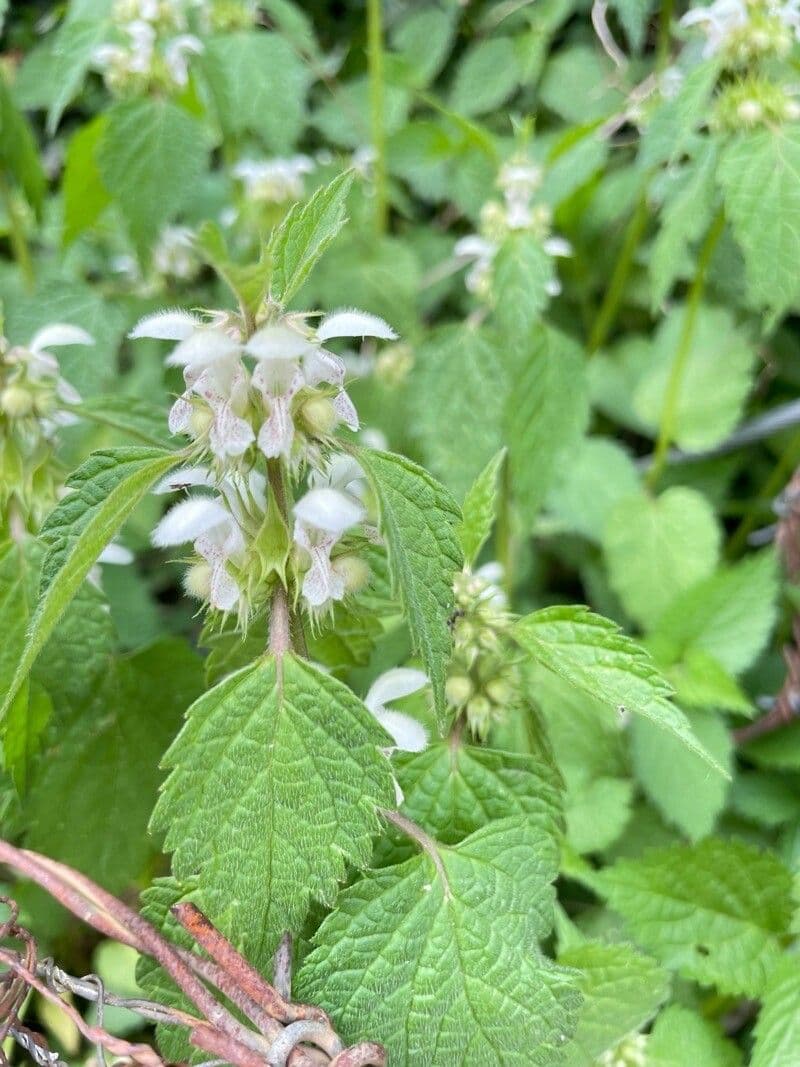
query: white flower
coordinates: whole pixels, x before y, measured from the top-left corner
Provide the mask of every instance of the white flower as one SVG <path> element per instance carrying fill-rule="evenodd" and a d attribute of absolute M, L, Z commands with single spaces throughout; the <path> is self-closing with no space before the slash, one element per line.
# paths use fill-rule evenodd
<path fill-rule="evenodd" d="M 496 561 L 490 561 L 478 568 L 473 574 L 473 579 L 478 579 L 481 587 L 477 590 L 479 601 L 487 603 L 499 610 L 506 610 L 508 606 L 507 596 L 501 585 L 504 579 L 504 568 L 502 564 Z"/>
<path fill-rule="evenodd" d="M 252 427 L 244 416 L 247 408 L 250 380 L 241 358 L 242 345 L 235 333 L 226 328 L 222 320 L 205 323 L 190 313 L 177 310 L 163 312 L 147 317 L 139 322 L 129 335 L 133 338 L 146 337 L 177 340 L 177 344 L 166 360 L 167 365 L 182 366 L 187 389 L 175 402 L 170 410 L 168 423 L 171 433 L 186 433 L 196 438 L 207 438 L 209 448 L 216 458 L 223 461 L 243 454 L 256 437 Z M 201 401 L 200 411 L 196 410 L 194 396 Z"/>
<path fill-rule="evenodd" d="M 243 182 L 248 198 L 255 201 L 283 203 L 290 200 L 298 200 L 304 195 L 304 176 L 314 170 L 315 162 L 309 157 L 302 154 L 289 158 L 278 158 L 267 160 L 243 159 L 233 166 L 232 174 Z"/>
<path fill-rule="evenodd" d="M 302 592 L 309 607 L 321 613 L 334 601 L 341 600 L 345 594 L 345 578 L 336 572 L 331 562 L 331 552 L 346 531 L 361 521 L 365 515 L 365 508 L 351 496 L 331 487 L 317 487 L 309 490 L 294 506 L 295 523 L 293 537 L 296 544 L 310 555 L 310 565 L 303 579 Z"/>
<path fill-rule="evenodd" d="M 704 58 L 708 58 L 716 54 L 724 46 L 731 35 L 747 27 L 749 20 L 748 3 L 744 0 L 717 0 L 707 7 L 699 7 L 691 9 L 680 20 L 680 25 L 686 27 L 699 26 L 706 35 L 706 43 L 702 53 Z"/>
<path fill-rule="evenodd" d="M 29 388 L 44 387 L 45 391 L 52 389 L 57 400 L 69 405 L 80 404 L 81 397 L 75 388 L 60 375 L 58 359 L 47 349 L 56 347 L 79 344 L 93 346 L 94 340 L 88 332 L 79 327 L 68 324 L 54 323 L 39 329 L 26 346 L 14 346 L 7 351 L 5 362 L 11 367 L 17 366 L 21 375 L 4 390 L 0 405 L 7 414 L 14 414 L 14 392 L 24 391 Z M 44 431 L 47 435 L 57 426 L 69 425 L 77 419 L 67 411 L 49 410 L 41 422 Z"/>
<path fill-rule="evenodd" d="M 190 279 L 196 274 L 199 266 L 199 260 L 194 250 L 194 233 L 190 228 L 182 226 L 167 226 L 162 229 L 153 251 L 153 264 L 157 272 L 161 275 L 185 280 Z"/>
<path fill-rule="evenodd" d="M 182 34 L 169 41 L 164 50 L 164 58 L 166 66 L 175 84 L 181 88 L 188 84 L 189 56 L 199 54 L 204 50 L 202 42 L 192 34 Z"/>
<path fill-rule="evenodd" d="M 424 672 L 409 668 L 394 668 L 380 675 L 373 683 L 364 700 L 365 705 L 394 740 L 397 748 L 404 751 L 417 752 L 422 751 L 428 743 L 427 731 L 422 724 L 412 717 L 388 707 L 389 702 L 415 693 L 427 685 L 429 680 Z"/>
<path fill-rule="evenodd" d="M 156 547 L 171 547 L 192 542 L 195 551 L 204 562 L 189 569 L 186 581 L 188 591 L 209 602 L 212 607 L 223 612 L 241 609 L 242 590 L 231 572 L 229 565 L 240 566 L 244 559 L 248 509 L 262 514 L 265 508 L 264 481 L 260 475 L 251 474 L 248 478 L 229 475 L 216 484 L 217 496 L 192 496 L 173 506 L 155 527 L 151 540 Z M 156 486 L 155 492 L 160 493 L 191 486 L 215 486 L 210 470 L 200 467 L 175 472 Z"/>
<path fill-rule="evenodd" d="M 477 294 L 485 292 L 488 286 L 490 272 L 494 258 L 498 250 L 497 244 L 477 234 L 470 234 L 458 240 L 454 247 L 454 254 L 457 261 L 462 264 L 472 263 L 472 265 L 465 278 L 465 284 L 468 291 Z"/>

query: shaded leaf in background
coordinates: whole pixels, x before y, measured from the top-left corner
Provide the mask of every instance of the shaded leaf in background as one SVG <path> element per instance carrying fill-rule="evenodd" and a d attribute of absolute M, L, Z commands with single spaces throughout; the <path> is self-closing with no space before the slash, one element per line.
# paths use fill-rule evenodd
<path fill-rule="evenodd" d="M 733 1043 L 724 1036 L 719 1026 L 684 1006 L 673 1004 L 664 1010 L 656 1021 L 647 1043 L 647 1057 L 648 1067 L 685 1067 L 689 1063 L 701 1064 L 705 1067 L 740 1067 L 742 1060 L 741 1053 Z"/>
<path fill-rule="evenodd" d="M 483 546 L 490 537 L 497 513 L 498 481 L 502 476 L 502 470 L 507 451 L 504 447 L 492 458 L 467 491 L 462 507 L 462 520 L 457 532 L 467 566 L 474 565 Z"/>

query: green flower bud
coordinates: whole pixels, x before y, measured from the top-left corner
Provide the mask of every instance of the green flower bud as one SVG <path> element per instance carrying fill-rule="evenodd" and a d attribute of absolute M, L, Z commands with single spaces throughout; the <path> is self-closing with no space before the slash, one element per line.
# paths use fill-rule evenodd
<path fill-rule="evenodd" d="M 455 675 L 447 678 L 445 690 L 447 701 L 455 707 L 459 707 L 466 703 L 473 694 L 473 686 L 471 681 L 467 676 L 461 675 Z"/>
<path fill-rule="evenodd" d="M 332 568 L 335 573 L 343 578 L 346 592 L 353 594 L 362 590 L 368 583 L 370 576 L 370 569 L 368 564 L 362 559 L 354 555 L 345 555 L 335 558 L 332 562 Z"/>
<path fill-rule="evenodd" d="M 305 401 L 300 408 L 299 416 L 302 423 L 310 434 L 316 437 L 322 437 L 331 434 L 337 425 L 338 418 L 332 402 L 328 397 L 318 396 Z"/>
<path fill-rule="evenodd" d="M 30 391 L 19 385 L 11 385 L 4 389 L 0 397 L 0 409 L 11 418 L 20 418 L 31 414 L 34 407 L 34 396 Z"/>
<path fill-rule="evenodd" d="M 211 568 L 205 561 L 194 564 L 189 568 L 184 577 L 184 587 L 189 595 L 203 601 L 209 601 L 211 586 Z"/>

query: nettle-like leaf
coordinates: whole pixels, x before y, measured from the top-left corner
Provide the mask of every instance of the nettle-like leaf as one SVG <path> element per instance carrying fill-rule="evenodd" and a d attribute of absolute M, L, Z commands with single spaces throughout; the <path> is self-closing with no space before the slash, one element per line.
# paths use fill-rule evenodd
<path fill-rule="evenodd" d="M 604 703 L 618 712 L 625 710 L 648 719 L 660 729 L 675 737 L 719 773 L 726 774 L 717 761 L 703 746 L 694 734 L 685 716 L 670 700 L 672 689 L 659 673 L 646 651 L 619 630 L 614 623 L 582 607 L 567 606 L 543 609 L 519 620 L 513 628 L 514 639 L 538 664 L 582 691 L 594 700 Z"/>
<path fill-rule="evenodd" d="M 48 550 L 43 563 L 39 602 L 32 619 L 25 647 L 19 659 L 14 677 L 5 694 L 0 716 L 1 721 L 48 638 L 103 549 L 113 538 L 153 484 L 181 461 L 181 454 L 146 448 L 120 448 L 97 451 L 72 475 L 68 483 L 73 489 L 51 513 L 40 531 L 41 540 Z"/>
<path fill-rule="evenodd" d="M 289 153 L 302 130 L 305 117 L 305 101 L 310 79 L 310 69 L 289 42 L 277 33 L 240 31 L 227 33 L 208 41 L 200 59 L 200 65 L 211 93 L 212 104 L 223 132 L 228 137 L 238 137 L 248 132 L 257 134 L 271 153 Z M 274 106 L 277 99 L 281 101 L 280 109 Z"/>
<path fill-rule="evenodd" d="M 612 845 L 622 834 L 631 817 L 631 808 L 634 796 L 634 784 L 630 779 L 607 776 L 601 776 L 569 782 L 565 798 L 566 841 L 580 855 L 604 850 Z"/>
<path fill-rule="evenodd" d="M 545 503 L 547 512 L 561 524 L 593 541 L 599 541 L 609 515 L 620 499 L 637 493 L 640 487 L 640 477 L 628 452 L 621 446 L 608 438 L 586 437 L 570 450 L 570 462 L 557 472 Z"/>
<path fill-rule="evenodd" d="M 411 461 L 398 455 L 361 448 L 357 455 L 379 500 L 381 529 L 386 540 L 394 587 L 404 608 L 413 642 L 431 682 L 437 719 L 442 726 L 445 718 L 444 686 L 452 639 L 448 623 L 454 604 L 453 582 L 455 574 L 462 564 L 462 554 L 456 533 L 461 513 L 448 491 L 423 469 Z"/>
<path fill-rule="evenodd" d="M 284 304 L 288 303 L 299 289 L 323 254 L 345 224 L 345 206 L 352 180 L 352 173 L 345 172 L 317 191 L 307 203 L 294 205 L 271 236 L 268 249 L 272 262 L 271 288 L 274 298 Z"/>
<path fill-rule="evenodd" d="M 498 37 L 479 41 L 466 51 L 458 66 L 449 101 L 449 107 L 453 112 L 470 117 L 487 113 L 499 107 L 516 89 L 520 75 L 520 69 L 513 40 L 509 37 Z"/>
<path fill-rule="evenodd" d="M 46 178 L 40 161 L 35 138 L 26 118 L 16 107 L 10 90 L 4 81 L 0 80 L 0 167 L 17 182 L 28 202 L 38 216 L 42 209 L 46 185 Z"/>
<path fill-rule="evenodd" d="M 95 49 L 109 32 L 110 4 L 102 0 L 93 7 L 87 6 L 83 12 L 69 13 L 49 44 L 51 64 L 48 71 L 54 92 L 50 100 L 47 116 L 47 133 L 51 138 L 57 129 L 64 111 L 80 89 L 92 61 L 92 55 Z"/>
<path fill-rule="evenodd" d="M 491 459 L 472 484 L 465 497 L 462 506 L 462 520 L 458 530 L 458 536 L 464 556 L 465 563 L 472 567 L 476 561 L 483 546 L 490 536 L 496 518 L 497 510 L 498 484 L 507 452 L 504 447 Z"/>
<path fill-rule="evenodd" d="M 763 852 L 741 841 L 709 838 L 693 846 L 680 845 L 648 851 L 641 859 L 621 861 L 597 876 L 596 883 L 612 908 L 621 914 L 634 937 L 666 965 L 703 985 L 714 986 L 722 993 L 754 997 L 762 996 L 768 979 L 781 957 L 781 941 L 787 933 L 792 913 L 791 874 L 773 853 Z"/>
<path fill-rule="evenodd" d="M 140 876 L 155 845 L 146 830 L 162 776 L 158 763 L 179 727 L 184 709 L 203 689 L 202 660 L 178 639 L 168 638 L 122 661 L 109 660 L 105 673 L 78 714 L 59 726 L 55 749 L 40 764 L 32 782 L 26 809 L 29 823 L 26 845 L 75 866 L 115 893 Z"/>
<path fill-rule="evenodd" d="M 93 225 L 113 200 L 104 183 L 97 162 L 97 151 L 106 133 L 108 122 L 106 114 L 101 114 L 74 133 L 67 146 L 62 184 L 63 210 L 64 215 L 62 241 L 66 247 L 79 235 Z"/>
<path fill-rule="evenodd" d="M 240 937 L 256 965 L 265 965 L 285 929 L 298 929 L 312 898 L 331 906 L 348 863 L 363 867 L 369 860 L 372 835 L 378 828 L 376 808 L 394 806 L 394 789 L 389 764 L 378 748 L 388 743 L 382 728 L 346 686 L 291 654 L 278 661 L 267 657 L 225 679 L 188 709 L 186 724 L 164 758 L 170 773 L 153 815 L 153 828 L 166 830 L 166 847 L 173 852 L 173 869 L 178 880 L 198 876 L 204 902 L 213 918 Z"/>
<path fill-rule="evenodd" d="M 27 629 L 36 592 L 38 569 L 23 546 L 9 540 L 0 546 L 0 627 L 3 637 L 0 647 L 0 692 L 4 693 L 9 689 L 25 645 Z M 23 687 L 10 707 L 10 713 L 3 726 L 3 765 L 20 786 L 20 772 L 25 777 L 27 762 L 25 754 L 29 748 L 28 729 L 28 688 Z M 17 753 L 20 758 L 15 760 L 13 750 L 9 753 L 9 735 L 18 735 Z"/>
<path fill-rule="evenodd" d="M 739 134 L 730 140 L 723 150 L 718 171 L 719 180 L 723 190 L 726 214 L 744 254 L 750 292 L 758 303 L 779 313 L 797 304 L 800 294 L 796 265 L 800 256 L 800 131 L 794 123 Z"/>
<path fill-rule="evenodd" d="M 82 418 L 116 431 L 146 445 L 161 448 L 168 448 L 174 442 L 165 422 L 163 407 L 139 397 L 127 395 L 104 394 L 84 399 L 76 409 L 76 413 Z"/>
<path fill-rule="evenodd" d="M 588 421 L 588 400 L 584 358 L 576 344 L 557 330 L 548 327 L 537 330 L 530 339 L 530 347 L 514 355 L 515 379 L 507 401 L 505 425 L 509 452 L 509 462 L 515 502 L 525 525 L 532 525 L 555 476 L 559 459 L 581 438 Z"/>
<path fill-rule="evenodd" d="M 502 446 L 504 413 L 510 382 L 498 345 L 488 331 L 468 323 L 447 326 L 434 332 L 417 350 L 411 384 L 411 390 L 415 407 L 415 431 L 419 438 L 425 463 L 456 495 L 463 496 L 477 473 Z"/>
<path fill-rule="evenodd" d="M 707 763 L 673 737 L 667 737 L 651 723 L 640 718 L 631 723 L 631 751 L 635 773 L 642 788 L 667 821 L 677 826 L 692 840 L 698 840 L 711 832 L 725 804 L 729 783 L 719 775 L 709 774 Z M 733 743 L 727 724 L 714 712 L 695 711 L 685 713 L 692 730 L 704 747 L 730 775 L 733 763 Z"/>
<path fill-rule="evenodd" d="M 543 832 L 542 849 L 551 848 L 557 864 L 558 840 L 563 823 L 562 802 L 562 783 L 555 767 L 543 758 L 470 745 L 455 736 L 418 754 L 399 754 L 395 761 L 396 771 L 403 795 L 402 811 L 443 844 L 453 845 L 484 826 L 502 818 L 523 815 Z M 393 843 L 392 857 L 400 857 L 402 851 L 413 852 L 413 845 L 407 837 Z"/>
<path fill-rule="evenodd" d="M 712 507 L 698 491 L 675 485 L 656 498 L 644 493 L 621 499 L 609 514 L 602 540 L 610 584 L 631 617 L 645 627 L 652 627 L 681 590 L 710 575 L 716 567 L 719 552 L 720 530 Z"/>
<path fill-rule="evenodd" d="M 676 444 L 688 452 L 712 448 L 729 435 L 740 419 L 744 403 L 751 389 L 755 353 L 752 341 L 736 324 L 728 309 L 701 306 L 696 315 L 692 337 L 678 392 L 673 437 Z M 655 434 L 660 424 L 669 391 L 669 382 L 680 345 L 687 308 L 678 305 L 668 313 L 657 332 L 647 368 L 637 384 L 633 398 L 633 406 L 642 423 Z"/>
<path fill-rule="evenodd" d="M 671 180 L 666 200 L 662 206 L 659 232 L 653 243 L 649 265 L 653 285 L 652 306 L 654 310 L 660 307 L 678 278 L 690 276 L 694 266 L 689 247 L 701 239 L 708 229 L 712 220 L 716 189 L 717 147 L 715 140 L 705 140 L 693 159 Z"/>
<path fill-rule="evenodd" d="M 523 817 L 496 821 L 452 848 L 425 839 L 424 852 L 400 865 L 372 873 L 341 894 L 335 911 L 325 920 L 315 937 L 316 946 L 297 975 L 297 995 L 328 1008 L 346 1040 L 375 1039 L 384 1042 L 396 1067 L 428 1064 L 432 1067 L 465 1067 L 479 1063 L 488 1067 L 515 1062 L 551 1064 L 570 1035 L 579 1001 L 574 975 L 542 956 L 537 944 L 552 928 L 556 862 L 542 832 Z"/>
<path fill-rule="evenodd" d="M 229 248 L 225 235 L 220 227 L 214 222 L 207 221 L 198 229 L 194 244 L 198 252 L 228 286 L 243 309 L 254 317 L 262 304 L 268 290 L 272 265 L 269 251 L 266 244 L 262 244 L 258 260 L 243 266 L 235 260 Z"/>
<path fill-rule="evenodd" d="M 97 162 L 103 182 L 119 207 L 140 253 L 148 249 L 160 230 L 189 198 L 204 169 L 209 150 L 207 132 L 201 123 L 186 111 L 170 101 L 145 97 L 116 103 L 107 113 L 108 124 L 97 147 Z"/>
<path fill-rule="evenodd" d="M 693 650 L 699 650 L 710 656 L 726 670 L 738 675 L 753 664 L 764 648 L 775 622 L 779 588 L 777 560 L 772 549 L 753 555 L 730 567 L 725 568 L 691 586 L 677 596 L 661 617 L 648 639 L 648 646 L 660 662 L 668 665 L 683 659 Z"/>
<path fill-rule="evenodd" d="M 533 234 L 522 231 L 508 236 L 500 246 L 493 264 L 493 291 L 495 298 L 494 318 L 511 353 L 528 351 L 541 315 L 549 300 L 548 287 L 555 279 L 554 259 L 545 251 L 542 240 Z"/>
<path fill-rule="evenodd" d="M 558 962 L 581 973 L 579 985 L 584 998 L 575 1035 L 565 1050 L 564 1067 L 593 1067 L 599 1057 L 631 1032 L 635 1032 L 652 1018 L 669 994 L 669 977 L 656 961 L 624 943 L 610 944 L 599 941 L 587 941 L 567 949 L 559 954 Z"/>
<path fill-rule="evenodd" d="M 672 99 L 665 100 L 650 119 L 642 137 L 639 159 L 640 166 L 646 170 L 658 164 L 673 161 L 681 156 L 696 131 L 707 119 L 708 107 L 719 73 L 719 64 L 715 57 L 698 65 L 686 75 L 679 90 Z"/>
<path fill-rule="evenodd" d="M 655 1023 L 647 1043 L 647 1067 L 684 1067 L 691 1062 L 705 1067 L 741 1067 L 742 1059 L 740 1050 L 724 1036 L 719 1025 L 680 1005 L 674 1003 L 661 1013 Z M 776 1063 L 773 1067 L 781 1067 Z"/>
<path fill-rule="evenodd" d="M 763 1002 L 755 1030 L 755 1044 L 750 1067 L 795 1067 L 798 1061 L 798 1050 L 800 1046 L 800 1014 L 797 1009 L 800 1002 L 800 963 L 796 956 L 788 955 L 777 965 L 768 982 L 763 997 Z"/>

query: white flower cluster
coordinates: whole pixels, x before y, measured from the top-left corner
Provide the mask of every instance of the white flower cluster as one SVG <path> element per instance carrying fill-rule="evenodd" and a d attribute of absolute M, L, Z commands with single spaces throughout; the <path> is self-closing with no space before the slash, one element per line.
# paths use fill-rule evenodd
<path fill-rule="evenodd" d="M 93 338 L 84 330 L 73 325 L 56 323 L 40 329 L 26 346 L 11 346 L 5 338 L 0 338 L 0 412 L 5 419 L 18 423 L 24 420 L 30 420 L 29 432 L 41 433 L 45 437 L 51 436 L 57 427 L 75 422 L 75 416 L 62 406 L 81 403 L 79 393 L 61 376 L 57 358 L 48 349 L 56 347 L 78 344 L 94 344 Z"/>
<path fill-rule="evenodd" d="M 715 0 L 709 5 L 692 8 L 680 19 L 683 27 L 697 27 L 705 34 L 706 40 L 703 50 L 703 57 L 721 56 L 734 64 L 749 62 L 762 56 L 785 56 L 796 41 L 800 39 L 800 0 Z"/>
<path fill-rule="evenodd" d="M 198 273 L 201 265 L 200 258 L 194 246 L 195 232 L 187 226 L 165 226 L 161 231 L 153 249 L 152 260 L 155 271 L 163 277 L 186 281 L 192 280 Z"/>
<path fill-rule="evenodd" d="M 196 560 L 187 571 L 186 589 L 221 613 L 236 612 L 242 624 L 263 597 L 264 557 L 272 550 L 262 542 L 270 522 L 267 484 L 257 464 L 277 460 L 294 479 L 308 472 L 308 490 L 293 507 L 292 558 L 301 577 L 301 594 L 312 617 L 318 617 L 369 579 L 367 565 L 342 542 L 367 518 L 364 475 L 355 461 L 334 451 L 334 432 L 339 423 L 358 430 L 358 415 L 344 387 L 345 368 L 341 358 L 324 346 L 334 338 L 397 338 L 392 328 L 379 317 L 355 310 L 340 310 L 324 317 L 314 329 L 303 315 L 287 315 L 267 323 L 246 337 L 238 318 L 220 312 L 204 318 L 185 311 L 166 311 L 143 319 L 129 335 L 176 341 L 166 363 L 182 367 L 186 387 L 168 415 L 170 431 L 187 435 L 194 444 L 190 451 L 198 464 L 171 476 L 160 489 L 201 487 L 212 492 L 184 500 L 169 511 L 154 532 L 154 543 L 162 547 L 193 543 Z"/>
<path fill-rule="evenodd" d="M 288 158 L 257 159 L 245 158 L 234 165 L 232 172 L 234 177 L 242 182 L 245 194 L 249 201 L 260 203 L 276 203 L 281 204 L 301 199 L 304 194 L 304 177 L 315 169 L 314 160 L 304 154 Z"/>
<path fill-rule="evenodd" d="M 573 249 L 565 239 L 551 234 L 551 211 L 546 204 L 534 202 L 542 179 L 541 168 L 525 158 L 514 158 L 504 164 L 499 173 L 497 184 L 503 195 L 503 203 L 491 200 L 482 208 L 480 233 L 464 236 L 455 245 L 454 254 L 458 262 L 471 265 L 465 279 L 466 289 L 483 298 L 489 298 L 491 291 L 491 272 L 494 259 L 505 236 L 513 231 L 530 231 L 541 240 L 544 251 L 551 257 L 569 257 Z M 554 278 L 547 286 L 548 295 L 557 296 L 561 290 L 560 283 Z"/>
<path fill-rule="evenodd" d="M 113 19 L 117 40 L 99 45 L 93 52 L 93 60 L 111 92 L 125 92 L 156 85 L 163 89 L 180 90 L 188 84 L 190 59 L 204 50 L 200 37 L 190 31 L 193 19 L 203 14 L 203 4 L 187 0 L 116 0 L 113 9 Z"/>

